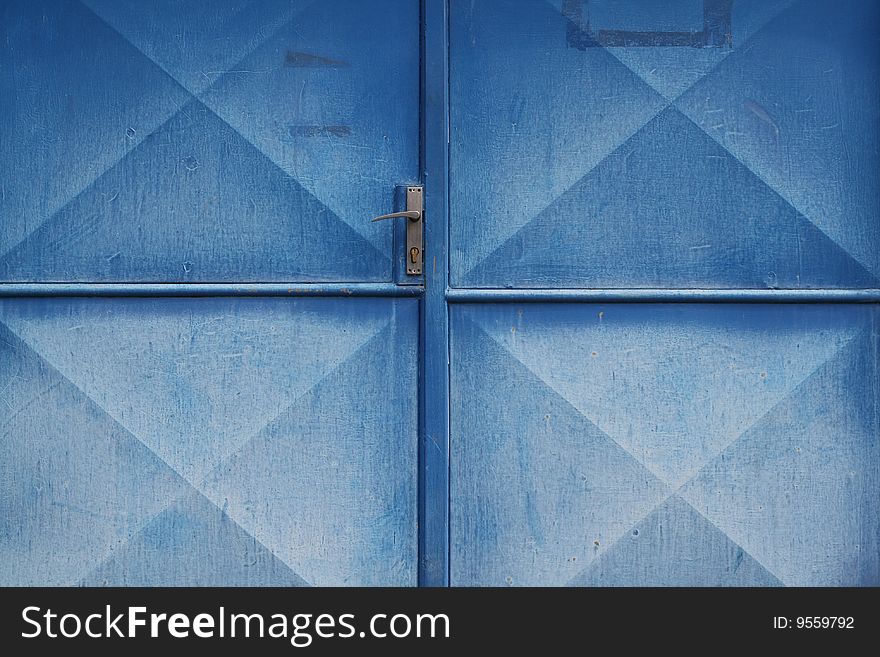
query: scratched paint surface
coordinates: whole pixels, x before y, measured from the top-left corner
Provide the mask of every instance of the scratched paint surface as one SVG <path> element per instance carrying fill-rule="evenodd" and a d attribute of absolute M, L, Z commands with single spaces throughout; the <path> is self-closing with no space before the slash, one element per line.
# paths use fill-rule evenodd
<path fill-rule="evenodd" d="M 391 281 L 391 225 L 368 220 L 390 209 L 395 185 L 418 178 L 419 4 L 408 0 L 292 0 L 195 2 L 119 0 L 11 0 L 0 9 L 0 281 Z"/>
<path fill-rule="evenodd" d="M 681 0 L 660 3 L 649 0 L 451 0 L 450 91 L 451 96 L 450 193 L 451 281 L 461 287 L 847 288 L 880 286 L 880 194 L 876 178 L 880 155 L 880 4 L 866 0 L 736 0 L 725 17 L 726 0 Z"/>
<path fill-rule="evenodd" d="M 880 399 L 877 394 L 880 315 L 874 306 L 774 305 L 513 305 L 454 305 L 452 323 L 451 579 L 459 585 L 880 585 Z"/>
<path fill-rule="evenodd" d="M 9 585 L 414 585 L 416 581 L 417 411 L 416 402 L 417 300 L 325 299 L 46 299 L 3 301 L 0 305 L 0 584 Z"/>

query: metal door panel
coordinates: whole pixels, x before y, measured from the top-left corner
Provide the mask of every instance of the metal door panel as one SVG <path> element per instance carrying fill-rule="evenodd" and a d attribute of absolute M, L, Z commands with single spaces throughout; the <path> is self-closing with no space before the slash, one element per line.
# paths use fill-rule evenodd
<path fill-rule="evenodd" d="M 450 6 L 450 276 L 454 286 L 494 288 L 875 288 L 880 280 L 880 200 L 874 174 L 880 164 L 880 47 L 876 27 L 880 21 L 876 2 L 737 0 L 693 0 L 670 2 L 591 0 L 451 2 Z M 707 43 L 671 44 L 706 33 Z"/>
<path fill-rule="evenodd" d="M 3 301 L 0 307 L 0 418 L 0 504 L 0 580 L 7 585 L 331 585 L 414 585 L 417 567 L 417 301 L 401 299 L 24 299 Z"/>
<path fill-rule="evenodd" d="M 841 305 L 653 304 L 463 304 L 452 308 L 451 345 L 451 582 L 460 585 L 873 585 L 880 583 L 880 515 L 875 507 L 880 480 L 880 437 L 878 433 L 878 311 L 872 306 Z"/>
<path fill-rule="evenodd" d="M 0 167 L 3 171 L 0 199 L 0 279 L 10 281 L 232 281 L 392 281 L 392 227 L 367 221 L 390 208 L 395 184 L 418 179 L 419 135 L 419 9 L 417 3 L 399 0 L 366 3 L 353 0 L 188 3 L 86 0 L 24 0 L 3 4 L 0 46 Z"/>

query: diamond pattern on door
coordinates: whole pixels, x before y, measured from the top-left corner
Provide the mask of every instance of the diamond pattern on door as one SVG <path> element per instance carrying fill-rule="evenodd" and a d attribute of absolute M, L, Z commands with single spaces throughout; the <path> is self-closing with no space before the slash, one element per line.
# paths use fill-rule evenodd
<path fill-rule="evenodd" d="M 414 584 L 416 575 L 416 410 L 411 397 L 416 384 L 416 302 L 403 300 L 265 299 L 50 299 L 5 301 L 0 306 L 3 357 L 0 361 L 2 501 L 6 505 L 0 542 L 4 584 L 144 583 L 203 584 Z M 386 367 L 395 374 L 375 385 L 375 371 Z"/>
<path fill-rule="evenodd" d="M 5 5 L 0 55 L 0 93 L 6 138 L 0 145 L 0 158 L 5 172 L 0 205 L 0 279 L 18 281 L 391 281 L 391 227 L 367 220 L 389 208 L 395 184 L 418 178 L 418 95 L 399 91 L 418 88 L 418 6 L 406 0 L 389 0 L 380 7 L 352 0 L 273 2 L 161 3 L 39 0 Z"/>
<path fill-rule="evenodd" d="M 791 2 L 734 2 L 731 48 L 587 47 L 571 39 L 575 1 L 530 3 L 496 0 L 482 3 L 451 3 L 451 279 L 457 287 L 496 287 L 872 288 L 880 285 L 880 229 L 876 220 L 880 202 L 872 177 L 878 166 L 880 109 L 877 94 L 880 55 L 874 35 L 880 16 L 874 3 L 826 0 Z M 593 20 L 637 23 L 634 29 L 657 29 L 695 13 L 702 3 L 612 3 L 582 0 Z"/>
<path fill-rule="evenodd" d="M 880 521 L 874 502 L 880 482 L 880 442 L 876 433 L 877 403 L 873 390 L 878 342 L 875 309 L 856 306 L 687 306 L 628 305 L 459 306 L 454 309 L 452 340 L 453 407 L 462 410 L 452 415 L 452 578 L 457 584 L 752 585 L 860 585 L 880 583 L 877 545 Z M 686 568 L 674 558 L 712 566 Z"/>
<path fill-rule="evenodd" d="M 867 328 L 799 385 L 786 399 L 748 430 L 681 490 L 682 496 L 789 585 L 803 586 L 818 582 L 843 585 L 880 583 L 880 533 L 877 504 L 880 476 L 880 442 L 876 395 L 878 334 Z"/>

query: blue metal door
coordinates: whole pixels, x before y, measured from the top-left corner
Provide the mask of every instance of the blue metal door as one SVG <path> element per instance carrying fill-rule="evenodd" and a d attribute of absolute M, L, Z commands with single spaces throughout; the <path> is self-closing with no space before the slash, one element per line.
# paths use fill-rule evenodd
<path fill-rule="evenodd" d="M 0 583 L 24 585 L 117 585 L 411 585 L 417 582 L 418 316 L 417 286 L 396 285 L 392 227 L 368 219 L 391 208 L 395 185 L 419 180 L 419 5 L 408 0 L 147 2 L 108 0 L 12 0 L 0 8 L 0 281 L 0 407 Z"/>
<path fill-rule="evenodd" d="M 880 401 L 877 394 L 880 249 L 876 172 L 880 159 L 880 16 L 873 2 L 854 0 L 423 0 L 224 0 L 219 2 L 23 0 L 3 3 L 0 27 L 0 582 L 7 584 L 777 585 L 880 584 Z M 368 219 L 392 210 L 395 185 L 425 184 L 424 276 L 406 276 L 402 226 Z"/>
<path fill-rule="evenodd" d="M 449 17 L 450 173 L 449 215 L 451 402 L 449 579 L 456 585 L 874 585 L 880 584 L 880 412 L 878 396 L 878 278 L 880 274 L 880 90 L 880 16 L 875 2 L 848 0 L 643 0 L 451 0 Z"/>

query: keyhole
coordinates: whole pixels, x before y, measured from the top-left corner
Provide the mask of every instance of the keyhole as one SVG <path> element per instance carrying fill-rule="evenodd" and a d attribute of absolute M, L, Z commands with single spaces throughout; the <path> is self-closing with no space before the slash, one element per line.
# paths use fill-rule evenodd
<path fill-rule="evenodd" d="M 412 264 L 417 264 L 418 259 L 419 251 L 418 247 L 412 247 L 410 250 L 410 259 Z"/>

